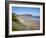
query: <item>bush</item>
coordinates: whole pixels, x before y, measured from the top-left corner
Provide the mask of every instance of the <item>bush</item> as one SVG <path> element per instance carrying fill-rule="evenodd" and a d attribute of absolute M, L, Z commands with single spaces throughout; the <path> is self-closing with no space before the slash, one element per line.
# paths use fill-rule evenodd
<path fill-rule="evenodd" d="M 19 21 L 16 17 L 16 14 L 12 13 L 12 20 L 16 22 L 20 22 Z"/>

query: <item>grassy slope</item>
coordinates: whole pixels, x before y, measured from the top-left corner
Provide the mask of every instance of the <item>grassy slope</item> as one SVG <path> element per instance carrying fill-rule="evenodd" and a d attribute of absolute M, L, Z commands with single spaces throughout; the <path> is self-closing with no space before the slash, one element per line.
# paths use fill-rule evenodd
<path fill-rule="evenodd" d="M 27 28 L 22 24 L 18 22 L 19 23 L 17 23 L 13 21 L 13 31 L 17 31 L 24 30 Z"/>
<path fill-rule="evenodd" d="M 13 20 L 12 25 L 12 31 L 16 31 L 25 30 L 26 28 L 21 22 L 20 23 L 18 19 L 17 19 L 15 14 L 13 12 L 12 17 L 12 22 Z"/>

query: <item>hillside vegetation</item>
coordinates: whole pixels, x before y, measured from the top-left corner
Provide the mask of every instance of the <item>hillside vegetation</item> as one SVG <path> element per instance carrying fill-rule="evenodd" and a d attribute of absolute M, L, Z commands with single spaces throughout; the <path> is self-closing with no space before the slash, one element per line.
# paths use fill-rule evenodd
<path fill-rule="evenodd" d="M 16 18 L 16 14 L 12 13 L 12 21 L 18 22 L 20 21 Z"/>
<path fill-rule="evenodd" d="M 17 19 L 16 14 L 12 13 L 12 31 L 18 31 L 22 30 L 20 31 L 27 29 L 27 27 L 25 27 L 23 23 L 22 23 Z"/>

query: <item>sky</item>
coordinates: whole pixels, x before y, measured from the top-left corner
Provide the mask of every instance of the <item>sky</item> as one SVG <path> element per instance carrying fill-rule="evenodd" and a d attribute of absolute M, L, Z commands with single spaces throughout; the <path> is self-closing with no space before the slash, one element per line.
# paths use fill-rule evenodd
<path fill-rule="evenodd" d="M 14 13 L 18 15 L 23 14 L 32 14 L 34 16 L 40 16 L 40 8 L 37 8 L 33 7 L 35 8 L 29 7 L 12 7 L 12 13 Z"/>

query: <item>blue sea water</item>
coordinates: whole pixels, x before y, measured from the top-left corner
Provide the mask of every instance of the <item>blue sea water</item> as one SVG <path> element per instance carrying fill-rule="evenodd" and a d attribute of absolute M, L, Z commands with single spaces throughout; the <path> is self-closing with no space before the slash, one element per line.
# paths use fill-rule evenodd
<path fill-rule="evenodd" d="M 32 16 L 32 20 L 40 20 L 40 16 Z"/>
<path fill-rule="evenodd" d="M 22 16 L 22 19 L 27 20 L 34 20 L 37 21 L 35 20 L 39 21 L 40 20 L 40 16 Z"/>

